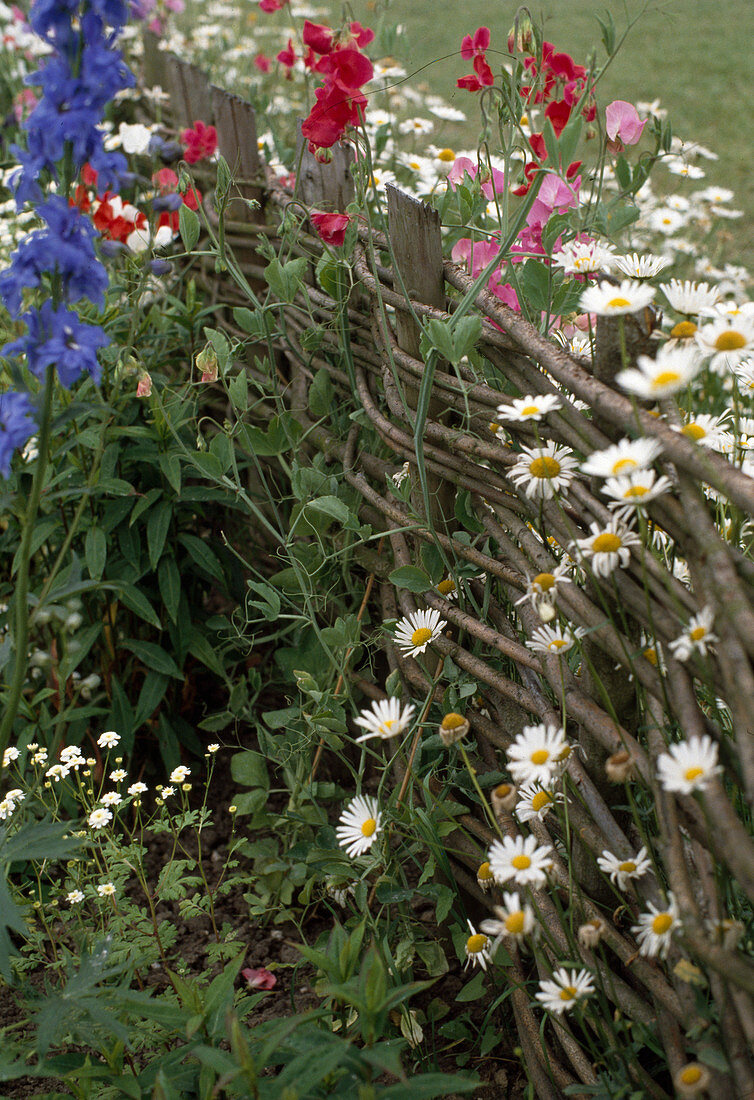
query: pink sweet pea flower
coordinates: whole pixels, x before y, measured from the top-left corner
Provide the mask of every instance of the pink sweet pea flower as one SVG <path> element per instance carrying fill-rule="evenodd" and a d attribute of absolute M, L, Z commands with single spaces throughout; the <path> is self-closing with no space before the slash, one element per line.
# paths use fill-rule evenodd
<path fill-rule="evenodd" d="M 150 374 L 145 371 L 140 377 L 136 391 L 136 396 L 140 398 L 150 396 L 152 391 L 152 380 Z"/>
<path fill-rule="evenodd" d="M 347 228 L 351 220 L 350 215 L 339 213 L 330 213 L 318 211 L 310 214 L 310 219 L 322 241 L 326 244 L 336 248 L 343 245 Z"/>
<path fill-rule="evenodd" d="M 185 146 L 184 158 L 188 164 L 193 164 L 211 156 L 217 150 L 217 133 L 215 127 L 206 125 L 202 120 L 195 120 L 193 129 L 186 129 L 181 132 L 180 137 Z"/>
<path fill-rule="evenodd" d="M 250 968 L 246 968 L 241 971 L 241 976 L 245 978 L 250 989 L 271 990 L 275 986 L 277 981 L 276 976 L 263 967 L 258 969 Z"/>
<path fill-rule="evenodd" d="M 545 225 L 553 213 L 563 213 L 570 208 L 577 207 L 579 203 L 579 190 L 581 178 L 577 177 L 573 181 L 568 181 L 554 173 L 548 172 L 543 181 L 526 219 L 527 224 L 531 227 Z"/>
<path fill-rule="evenodd" d="M 640 139 L 647 120 L 641 120 L 635 107 L 627 101 L 615 100 L 606 107 L 606 132 L 608 140 L 608 148 L 613 152 L 620 152 L 627 145 L 636 144 Z"/>
<path fill-rule="evenodd" d="M 263 73 L 269 73 L 271 68 L 271 60 L 263 53 L 258 53 L 254 58 L 253 63 L 258 70 Z"/>
<path fill-rule="evenodd" d="M 273 13 L 282 9 L 289 0 L 260 0 L 259 8 L 266 13 Z"/>
<path fill-rule="evenodd" d="M 476 30 L 473 36 L 469 35 L 464 36 L 461 47 L 461 57 L 466 60 L 470 60 L 476 56 L 483 56 L 489 46 L 491 34 L 489 28 L 485 27 L 481 27 Z"/>

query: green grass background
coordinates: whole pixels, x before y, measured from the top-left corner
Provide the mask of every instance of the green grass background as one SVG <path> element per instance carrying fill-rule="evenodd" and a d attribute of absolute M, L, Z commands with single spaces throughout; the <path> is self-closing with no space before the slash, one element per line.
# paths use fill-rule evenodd
<path fill-rule="evenodd" d="M 689 181 L 668 176 L 674 189 L 683 194 L 712 182 L 735 190 L 737 207 L 745 211 L 744 220 L 724 223 L 726 258 L 754 269 L 754 34 L 754 0 L 658 0 L 649 5 L 605 75 L 598 99 L 603 106 L 613 99 L 648 100 L 659 98 L 668 110 L 675 134 L 703 143 L 719 155 L 719 162 L 700 162 L 708 173 L 705 181 Z M 517 5 L 491 0 L 380 0 L 352 0 L 349 6 L 352 16 L 373 27 L 381 14 L 388 22 L 400 22 L 406 29 L 396 43 L 396 53 L 410 72 L 422 70 L 415 78 L 465 111 L 470 119 L 464 133 L 454 132 L 454 140 L 469 147 L 475 144 L 473 96 L 455 89 L 456 78 L 469 70 L 458 54 L 439 61 L 459 49 L 462 36 L 485 24 L 492 31 L 490 61 L 496 45 L 503 50 Z M 619 33 L 646 6 L 633 0 L 609 5 L 591 0 L 550 0 L 530 7 L 533 18 L 544 17 L 546 39 L 573 54 L 577 61 L 584 62 L 589 51 L 599 46 L 598 61 L 605 60 L 597 18 L 609 7 Z M 326 5 L 336 22 L 343 8 L 337 2 Z"/>

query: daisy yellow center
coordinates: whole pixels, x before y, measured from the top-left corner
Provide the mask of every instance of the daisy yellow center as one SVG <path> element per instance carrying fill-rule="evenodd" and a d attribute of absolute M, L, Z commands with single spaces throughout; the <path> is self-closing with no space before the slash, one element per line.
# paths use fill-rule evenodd
<path fill-rule="evenodd" d="M 673 924 L 673 917 L 668 913 L 660 913 L 653 919 L 651 927 L 653 932 L 657 935 L 662 935 L 668 932 L 671 928 Z"/>
<path fill-rule="evenodd" d="M 693 422 L 683 426 L 681 430 L 682 434 L 695 441 L 703 439 L 707 434 L 704 428 L 697 423 Z"/>
<path fill-rule="evenodd" d="M 555 585 L 555 576 L 551 573 L 540 573 L 533 579 L 533 587 L 537 588 L 541 591 L 547 591 Z"/>
<path fill-rule="evenodd" d="M 525 854 L 519 854 L 512 858 L 511 863 L 514 868 L 519 871 L 528 869 L 531 865 L 531 858 Z"/>
<path fill-rule="evenodd" d="M 604 532 L 596 537 L 592 544 L 593 551 L 597 553 L 614 553 L 622 547 L 622 540 L 617 534 L 610 532 Z"/>
<path fill-rule="evenodd" d="M 500 784 L 495 790 L 495 794 L 498 798 L 503 799 L 508 797 L 512 791 L 512 787 L 508 784 Z"/>
<path fill-rule="evenodd" d="M 679 1075 L 681 1080 L 684 1085 L 693 1085 L 698 1083 L 702 1076 L 702 1069 L 697 1065 L 693 1064 L 684 1068 Z"/>
<path fill-rule="evenodd" d="M 480 865 L 477 874 L 477 878 L 483 880 L 489 880 L 493 878 L 493 875 L 488 861 L 486 861 Z"/>
<path fill-rule="evenodd" d="M 429 628 L 423 627 L 424 628 L 419 628 L 414 631 L 411 637 L 411 642 L 413 646 L 421 646 L 428 642 L 432 636 L 432 632 Z"/>
<path fill-rule="evenodd" d="M 552 640 L 549 644 L 549 650 L 558 650 L 568 644 L 566 639 L 558 638 Z"/>
<path fill-rule="evenodd" d="M 704 774 L 704 769 L 695 765 L 685 770 L 684 775 L 685 780 L 691 782 L 698 778 Z"/>
<path fill-rule="evenodd" d="M 523 911 L 520 910 L 508 915 L 505 920 L 505 928 L 510 934 L 518 935 L 523 934 L 525 922 L 525 916 Z"/>
<path fill-rule="evenodd" d="M 538 406 L 534 405 L 527 405 L 522 408 L 521 413 L 523 415 L 533 415 L 538 414 L 540 410 Z"/>
<path fill-rule="evenodd" d="M 521 126 L 526 126 L 530 123 L 529 122 L 528 116 L 524 113 L 521 117 L 520 122 Z"/>
<path fill-rule="evenodd" d="M 446 578 L 437 585 L 438 591 L 441 595 L 447 595 L 450 593 L 455 591 L 456 587 L 452 578 Z"/>
<path fill-rule="evenodd" d="M 545 791 L 540 791 L 533 796 L 531 804 L 533 810 L 538 813 L 541 810 L 547 805 L 552 803 L 552 799 L 549 793 Z"/>
<path fill-rule="evenodd" d="M 608 308 L 624 308 L 630 306 L 630 301 L 624 297 L 619 296 L 611 299 L 606 303 Z"/>
<path fill-rule="evenodd" d="M 630 874 L 635 873 L 637 866 L 634 861 L 628 860 L 620 864 L 618 870 L 623 873 Z"/>
<path fill-rule="evenodd" d="M 671 330 L 670 334 L 672 338 L 681 339 L 685 339 L 689 338 L 695 334 L 697 330 L 697 325 L 693 322 L 686 320 L 676 324 Z"/>
<path fill-rule="evenodd" d="M 478 933 L 468 937 L 466 945 L 466 950 L 468 954 L 476 954 L 482 952 L 486 946 L 487 942 L 487 937 L 482 934 Z"/>
<path fill-rule="evenodd" d="M 624 494 L 624 498 L 634 498 L 643 497 L 648 491 L 647 487 L 640 485 L 635 485 L 628 488 Z"/>
<path fill-rule="evenodd" d="M 395 724 L 396 719 L 386 719 L 383 723 L 384 728 L 388 730 L 392 729 Z"/>
<path fill-rule="evenodd" d="M 561 472 L 561 466 L 559 462 L 551 456 L 541 456 L 532 460 L 529 465 L 529 470 L 533 477 L 548 479 L 556 477 Z"/>
<path fill-rule="evenodd" d="M 643 652 L 644 658 L 648 660 L 652 664 L 657 668 L 658 662 L 657 653 L 655 647 L 647 647 Z"/>
<path fill-rule="evenodd" d="M 530 757 L 531 762 L 536 765 L 542 765 L 546 763 L 550 755 L 549 750 L 541 749 L 533 752 Z"/>
<path fill-rule="evenodd" d="M 577 991 L 575 987 L 571 986 L 565 986 L 560 992 L 559 996 L 562 1001 L 570 1001 L 574 999 L 577 995 Z"/>
<path fill-rule="evenodd" d="M 409 164 L 410 167 L 415 170 L 420 170 L 421 166 L 418 162 L 414 161 L 410 161 Z"/>
<path fill-rule="evenodd" d="M 375 819 L 369 818 L 362 823 L 361 828 L 362 835 L 365 837 L 371 837 L 375 832 L 377 827 L 377 823 Z"/>
<path fill-rule="evenodd" d="M 451 162 L 455 160 L 455 154 L 453 150 L 449 148 L 442 148 L 437 155 L 439 160 L 443 162 Z"/>
<path fill-rule="evenodd" d="M 494 434 L 498 433 L 500 429 L 500 425 L 491 421 L 488 425 L 488 430 Z"/>
<path fill-rule="evenodd" d="M 707 633 L 706 628 L 702 626 L 698 626 L 690 631 L 690 637 L 693 641 L 697 642 L 704 638 L 705 634 Z"/>
<path fill-rule="evenodd" d="M 722 352 L 738 350 L 746 346 L 747 340 L 742 334 L 734 330 L 729 330 L 720 334 L 715 341 L 714 345 L 717 351 Z"/>
<path fill-rule="evenodd" d="M 465 719 L 459 713 L 452 712 L 444 716 L 441 725 L 443 729 L 448 730 L 457 729 L 465 723 Z"/>
<path fill-rule="evenodd" d="M 666 370 L 658 373 L 652 381 L 651 386 L 655 389 L 669 385 L 675 384 L 681 380 L 681 376 L 679 372 L 670 370 Z"/>
<path fill-rule="evenodd" d="M 612 466 L 612 473 L 615 475 L 628 468 L 632 469 L 637 468 L 638 464 L 633 458 L 621 458 Z"/>

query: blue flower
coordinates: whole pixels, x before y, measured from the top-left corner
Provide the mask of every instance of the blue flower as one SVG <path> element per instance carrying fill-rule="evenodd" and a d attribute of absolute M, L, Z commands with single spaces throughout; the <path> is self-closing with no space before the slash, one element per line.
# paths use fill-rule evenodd
<path fill-rule="evenodd" d="M 101 368 L 97 358 L 97 351 L 111 341 L 100 327 L 82 322 L 76 313 L 62 306 L 55 309 L 48 299 L 39 310 L 28 311 L 24 316 L 28 329 L 27 334 L 1 348 L 0 354 L 7 358 L 26 355 L 28 368 L 37 377 L 42 379 L 48 366 L 55 366 L 61 382 L 68 389 L 85 371 L 98 383 L 101 376 Z"/>
<path fill-rule="evenodd" d="M 15 450 L 24 446 L 37 429 L 33 416 L 34 408 L 27 394 L 10 391 L 0 395 L 0 474 L 7 478 L 10 473 L 11 461 Z"/>

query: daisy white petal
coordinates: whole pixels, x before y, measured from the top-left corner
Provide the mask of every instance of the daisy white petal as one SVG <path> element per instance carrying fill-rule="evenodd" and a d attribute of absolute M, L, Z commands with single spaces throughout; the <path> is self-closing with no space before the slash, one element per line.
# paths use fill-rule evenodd
<path fill-rule="evenodd" d="M 711 356 L 710 365 L 711 369 L 719 373 L 738 364 L 754 352 L 754 318 L 745 316 L 738 318 L 728 314 L 701 325 L 696 334 L 697 344 L 705 355 Z"/>
<path fill-rule="evenodd" d="M 698 315 L 701 311 L 714 305 L 720 299 L 720 291 L 706 282 L 698 283 L 686 280 L 673 279 L 668 283 L 660 284 L 660 288 L 672 308 L 678 312 L 687 315 Z"/>
<path fill-rule="evenodd" d="M 581 1000 L 591 995 L 594 991 L 593 979 L 589 971 L 583 969 L 579 971 L 561 968 L 554 972 L 552 980 L 544 980 L 540 982 L 540 988 L 535 997 L 545 1009 L 557 1015 L 561 1015 L 573 1007 Z"/>
<path fill-rule="evenodd" d="M 417 611 L 402 619 L 396 625 L 394 636 L 395 643 L 401 648 L 406 656 L 414 657 L 424 652 L 429 644 L 442 634 L 443 628 L 447 625 L 446 621 L 441 619 L 440 612 L 434 609 Z"/>
<path fill-rule="evenodd" d="M 593 313 L 599 316 L 618 316 L 640 311 L 650 304 L 654 297 L 654 289 L 631 279 L 622 281 L 618 287 L 605 282 L 597 286 L 590 286 L 582 293 L 578 307 L 585 313 Z"/>
<path fill-rule="evenodd" d="M 490 943 L 488 936 L 481 932 L 477 932 L 471 922 L 467 920 L 468 928 L 470 933 L 466 941 L 465 946 L 466 962 L 463 969 L 466 969 L 470 964 L 478 965 L 485 971 L 490 960 L 490 953 L 489 949 Z"/>
<path fill-rule="evenodd" d="M 641 877 L 651 870 L 651 862 L 647 856 L 647 849 L 643 845 L 631 859 L 622 860 L 607 849 L 603 850 L 602 855 L 597 859 L 597 863 L 601 870 L 605 872 L 620 890 L 625 890 L 630 880 Z"/>
<path fill-rule="evenodd" d="M 714 620 L 714 611 L 710 606 L 706 606 L 699 613 L 691 618 L 685 631 L 676 639 L 669 643 L 669 647 L 675 658 L 680 661 L 686 661 L 693 653 L 699 653 L 702 657 L 706 656 L 710 645 L 718 641 L 717 636 L 711 630 Z"/>
<path fill-rule="evenodd" d="M 614 246 L 594 239 L 586 238 L 569 242 L 560 251 L 553 253 L 552 258 L 553 264 L 563 268 L 565 274 L 573 274 L 584 275 L 608 269 L 611 265 Z"/>
<path fill-rule="evenodd" d="M 636 938 L 642 955 L 652 957 L 657 956 L 664 958 L 668 952 L 673 934 L 681 928 L 676 901 L 673 894 L 669 892 L 667 905 L 663 908 L 658 908 L 652 903 L 648 902 L 648 911 L 640 914 L 637 925 L 632 926 L 631 932 Z"/>
<path fill-rule="evenodd" d="M 630 254 L 612 257 L 612 265 L 631 279 L 642 279 L 654 277 L 662 271 L 673 262 L 670 257 L 647 254 L 640 255 L 635 252 Z"/>
<path fill-rule="evenodd" d="M 501 884 L 513 879 L 516 884 L 522 886 L 531 885 L 534 889 L 545 885 L 548 873 L 552 867 L 552 848 L 547 845 L 539 846 L 535 836 L 521 836 L 511 837 L 505 836 L 502 841 L 494 840 L 487 855 L 490 867 L 497 883 Z"/>
<path fill-rule="evenodd" d="M 402 708 L 399 700 L 392 697 L 386 699 L 373 701 L 371 707 L 362 710 L 359 716 L 354 720 L 355 724 L 366 730 L 365 734 L 357 738 L 357 742 L 361 742 L 377 736 L 385 740 L 398 735 L 409 725 L 415 710 L 414 706 L 410 704 Z"/>
<path fill-rule="evenodd" d="M 645 506 L 662 494 L 672 488 L 672 483 L 666 475 L 658 477 L 653 469 L 636 471 L 628 476 L 606 479 L 602 492 L 611 499 L 609 507 L 615 511 L 617 516 L 624 518 L 631 515 L 632 511 Z"/>
<path fill-rule="evenodd" d="M 350 803 L 339 819 L 340 824 L 336 829 L 338 844 L 343 847 L 351 858 L 355 858 L 366 853 L 375 841 L 380 831 L 381 817 L 377 800 L 368 796 L 357 796 Z"/>
<path fill-rule="evenodd" d="M 550 412 L 559 409 L 562 404 L 560 397 L 552 394 L 538 396 L 530 395 L 515 399 L 508 405 L 500 404 L 497 411 L 498 419 L 506 421 L 539 421 Z"/>
<path fill-rule="evenodd" d="M 562 629 L 558 627 L 543 626 L 535 631 L 530 639 L 525 640 L 526 647 L 535 652 L 563 655 L 571 649 L 578 639 L 582 637 L 585 632 L 584 628 L 579 627 L 574 629 L 569 627 Z"/>
<path fill-rule="evenodd" d="M 623 524 L 615 516 L 607 526 L 593 522 L 590 526 L 590 536 L 575 541 L 576 555 L 588 561 L 591 570 L 595 576 L 608 577 L 617 567 L 626 568 L 630 562 L 632 547 L 641 545 L 641 541 L 636 532 Z"/>
<path fill-rule="evenodd" d="M 718 745 L 707 735 L 698 736 L 692 735 L 687 740 L 670 746 L 669 751 L 660 755 L 657 761 L 658 776 L 663 789 L 688 795 L 696 791 L 704 790 L 711 779 L 723 770 L 718 764 Z"/>
<path fill-rule="evenodd" d="M 530 783 L 519 787 L 519 798 L 516 804 L 514 812 L 519 822 L 524 823 L 534 819 L 541 821 L 557 802 L 563 802 L 564 795 L 548 790 L 538 783 Z"/>
<path fill-rule="evenodd" d="M 541 724 L 524 727 L 507 749 L 508 768 L 514 780 L 518 783 L 537 783 L 546 784 L 560 776 L 570 754 L 571 747 L 562 728 L 554 725 Z"/>
<path fill-rule="evenodd" d="M 523 447 L 519 458 L 515 465 L 509 469 L 507 475 L 517 487 L 523 486 L 527 497 L 536 500 L 550 500 L 559 492 L 567 489 L 574 476 L 577 463 L 570 449 L 550 443 L 545 446 L 534 448 Z"/>
<path fill-rule="evenodd" d="M 518 893 L 512 893 L 504 892 L 503 897 L 503 905 L 494 907 L 495 918 L 486 919 L 481 922 L 480 929 L 489 936 L 495 938 L 490 950 L 490 955 L 494 957 L 497 948 L 504 939 L 510 939 L 520 944 L 528 936 L 535 932 L 538 927 L 532 906 L 527 902 L 522 902 Z"/>
<path fill-rule="evenodd" d="M 662 452 L 662 445 L 654 439 L 642 438 L 634 440 L 626 438 L 603 450 L 593 452 L 580 467 L 581 474 L 599 477 L 617 477 L 624 476 L 636 469 L 649 467 Z"/>
<path fill-rule="evenodd" d="M 676 344 L 672 347 L 662 346 L 655 359 L 645 355 L 639 355 L 637 359 L 637 367 L 619 372 L 616 377 L 617 384 L 628 392 L 649 400 L 656 400 L 673 395 L 686 388 L 700 370 L 703 364 L 702 358 L 694 347 Z"/>

